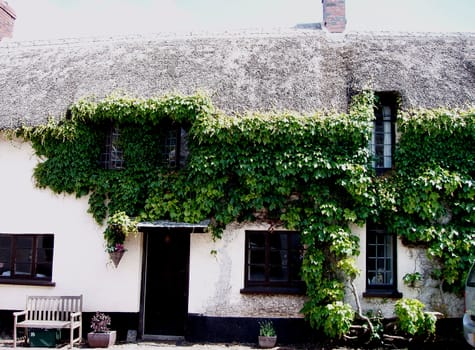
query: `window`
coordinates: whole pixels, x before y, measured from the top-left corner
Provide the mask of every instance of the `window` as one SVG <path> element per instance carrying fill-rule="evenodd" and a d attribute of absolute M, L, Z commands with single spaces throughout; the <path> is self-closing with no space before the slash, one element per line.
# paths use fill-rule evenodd
<path fill-rule="evenodd" d="M 162 152 L 163 161 L 165 166 L 178 169 L 184 167 L 189 153 L 188 149 L 187 138 L 187 132 L 182 126 L 176 126 L 172 127 L 167 131 Z"/>
<path fill-rule="evenodd" d="M 117 126 L 109 126 L 108 129 L 103 150 L 101 154 L 101 164 L 104 169 L 122 169 L 124 166 L 124 161 L 123 152 L 119 145 L 120 130 Z"/>
<path fill-rule="evenodd" d="M 387 171 L 393 168 L 394 164 L 394 158 L 393 158 L 395 139 L 395 122 L 397 111 L 397 97 L 395 93 L 387 92 L 376 93 L 376 100 L 377 102 L 374 110 L 375 116 L 371 143 L 370 147 L 373 157 L 372 165 L 378 175 L 382 174 Z"/>
<path fill-rule="evenodd" d="M 37 284 L 42 284 L 51 285 L 53 261 L 54 237 L 52 234 L 0 234 L 0 283 Z"/>
<path fill-rule="evenodd" d="M 384 226 L 368 222 L 367 224 L 366 247 L 366 291 L 365 296 L 371 296 L 398 297 L 402 296 L 397 291 L 396 250 L 396 236 L 387 232 Z"/>
<path fill-rule="evenodd" d="M 300 272 L 304 251 L 300 241 L 300 233 L 292 231 L 246 231 L 245 244 L 246 244 L 245 269 L 245 287 L 241 292 L 286 293 L 304 293 L 304 284 L 300 276 Z"/>

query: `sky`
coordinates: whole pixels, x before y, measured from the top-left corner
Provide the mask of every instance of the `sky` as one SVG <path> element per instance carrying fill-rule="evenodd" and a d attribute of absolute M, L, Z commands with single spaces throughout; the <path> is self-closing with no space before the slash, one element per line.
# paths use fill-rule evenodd
<path fill-rule="evenodd" d="M 280 28 L 289 28 L 299 23 L 322 22 L 322 9 L 321 0 L 6 0 L 17 14 L 14 31 L 14 40 L 30 40 L 119 35 L 160 33 L 215 32 L 249 29 L 256 30 L 272 30 Z M 475 32 L 475 0 L 346 0 L 347 31 L 406 31 L 429 32 Z"/>

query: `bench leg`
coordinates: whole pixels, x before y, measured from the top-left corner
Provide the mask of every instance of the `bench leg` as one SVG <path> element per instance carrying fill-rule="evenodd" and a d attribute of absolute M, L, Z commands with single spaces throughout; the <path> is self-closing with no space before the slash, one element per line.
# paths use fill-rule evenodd
<path fill-rule="evenodd" d="M 18 326 L 17 328 L 15 324 L 13 331 L 13 348 L 15 348 L 17 347 L 18 339 Z M 23 328 L 24 332 L 24 336 L 25 338 L 24 342 L 27 343 L 28 339 L 27 336 L 28 332 L 28 328 Z"/>

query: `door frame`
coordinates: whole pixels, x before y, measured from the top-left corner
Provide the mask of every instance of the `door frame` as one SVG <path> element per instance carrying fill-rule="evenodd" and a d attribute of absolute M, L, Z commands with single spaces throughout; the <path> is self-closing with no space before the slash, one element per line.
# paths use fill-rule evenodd
<path fill-rule="evenodd" d="M 140 300 L 139 323 L 139 335 L 142 340 L 184 340 L 187 324 L 187 320 L 189 297 L 189 282 L 190 244 L 188 244 L 188 251 L 186 264 L 185 279 L 184 302 L 186 302 L 185 307 L 186 311 L 183 317 L 184 326 L 183 335 L 177 335 L 145 334 L 145 308 L 147 285 L 146 286 L 147 272 L 147 261 L 149 239 L 150 235 L 158 235 L 173 232 L 173 234 L 188 235 L 192 234 L 192 230 L 180 228 L 169 228 L 165 229 L 161 227 L 155 227 L 141 230 L 143 233 L 143 245 L 142 264 L 141 285 Z"/>

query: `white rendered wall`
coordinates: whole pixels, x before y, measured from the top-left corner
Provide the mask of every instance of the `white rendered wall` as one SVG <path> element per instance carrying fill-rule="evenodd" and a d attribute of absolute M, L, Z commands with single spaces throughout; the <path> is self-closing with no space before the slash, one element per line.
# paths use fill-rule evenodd
<path fill-rule="evenodd" d="M 38 160 L 28 143 L 7 140 L 0 135 L 0 233 L 53 233 L 54 238 L 53 279 L 55 287 L 14 285 L 0 284 L 0 309 L 24 309 L 26 295 L 83 295 L 84 311 L 127 312 L 138 312 L 140 299 L 141 255 L 141 236 L 126 240 L 126 252 L 117 269 L 113 266 L 104 250 L 104 242 L 102 236 L 103 228 L 98 225 L 88 212 L 88 197 L 78 199 L 73 195 L 54 194 L 48 189 L 39 189 L 34 186 L 33 169 Z"/>
<path fill-rule="evenodd" d="M 139 312 L 142 251 L 142 235 L 126 240 L 127 251 L 117 269 L 113 266 L 104 250 L 104 243 L 102 237 L 103 228 L 96 224 L 88 210 L 87 196 L 79 199 L 72 195 L 56 195 L 48 189 L 39 189 L 34 186 L 33 169 L 38 161 L 28 143 L 7 140 L 0 135 L 0 233 L 53 233 L 55 237 L 54 244 L 53 277 L 54 287 L 0 284 L 0 309 L 23 309 L 27 295 L 71 295 L 84 294 L 84 311 L 129 312 Z M 232 224 L 224 231 L 223 238 L 214 241 L 210 234 L 191 234 L 190 254 L 189 313 L 212 316 L 302 317 L 300 310 L 304 302 L 304 296 L 241 294 L 240 290 L 244 285 L 245 230 L 267 230 L 268 225 L 244 225 Z M 463 312 L 463 300 L 449 293 L 441 294 L 438 283 L 429 277 L 433 262 L 428 260 L 423 249 L 404 247 L 398 239 L 398 288 L 404 297 L 417 298 L 427 305 L 428 310 L 439 311 L 450 317 L 459 317 Z M 361 273 L 355 282 L 364 311 L 381 309 L 386 317 L 392 316 L 394 299 L 362 298 L 365 287 L 365 228 L 354 227 L 353 232 L 359 236 L 361 253 L 357 260 Z M 403 284 L 402 278 L 406 273 L 418 271 L 424 275 L 423 286 L 419 288 L 410 288 Z M 354 299 L 348 289 L 346 300 L 354 305 Z"/>
<path fill-rule="evenodd" d="M 269 229 L 269 224 L 249 224 L 245 225 L 231 224 L 226 228 L 221 239 L 213 241 L 211 234 L 191 234 L 190 265 L 189 313 L 207 316 L 246 317 L 303 317 L 300 312 L 304 302 L 304 296 L 286 295 L 243 294 L 239 292 L 244 286 L 245 240 L 245 230 L 265 230 Z"/>
<path fill-rule="evenodd" d="M 268 230 L 268 225 L 249 224 L 245 225 L 232 224 L 224 231 L 222 239 L 214 241 L 210 234 L 191 234 L 189 309 L 190 313 L 208 316 L 245 317 L 302 317 L 300 310 L 305 300 L 303 296 L 247 294 L 241 294 L 240 290 L 244 285 L 245 230 Z M 425 250 L 420 248 L 413 248 L 405 247 L 398 238 L 397 243 L 397 272 L 398 290 L 406 298 L 417 298 L 425 304 L 428 311 L 440 311 L 447 317 L 460 317 L 463 313 L 463 302 L 461 298 L 448 293 L 441 294 L 438 282 L 430 279 L 430 271 L 433 267 L 433 262 L 427 259 Z M 392 317 L 394 313 L 394 304 L 398 299 L 363 297 L 365 291 L 366 247 L 366 227 L 353 226 L 351 231 L 360 237 L 360 254 L 356 259 L 361 272 L 355 282 L 363 312 L 381 310 L 385 317 Z M 402 281 L 404 274 L 419 271 L 423 276 L 423 284 L 417 288 L 408 287 Z M 347 287 L 346 294 L 346 301 L 356 307 L 356 303 L 351 290 Z"/>
<path fill-rule="evenodd" d="M 447 317 L 461 317 L 463 314 L 463 299 L 451 293 L 441 293 L 439 285 L 439 281 L 433 280 L 430 275 L 431 271 L 438 265 L 433 261 L 428 259 L 425 249 L 414 247 L 408 247 L 403 245 L 399 238 L 397 241 L 397 277 L 398 291 L 401 292 L 404 298 L 414 298 L 422 301 L 425 305 L 427 311 L 437 311 L 442 313 Z M 351 231 L 360 237 L 360 255 L 356 258 L 358 267 L 360 268 L 360 274 L 355 283 L 363 313 L 370 310 L 374 312 L 381 310 L 384 317 L 392 317 L 394 314 L 394 304 L 398 299 L 367 297 L 362 295 L 365 290 L 366 250 L 366 227 L 353 226 Z M 421 285 L 416 288 L 410 287 L 403 283 L 403 278 L 406 273 L 413 273 L 417 271 L 423 276 Z M 356 307 L 355 299 L 349 287 L 346 292 L 346 301 Z"/>

